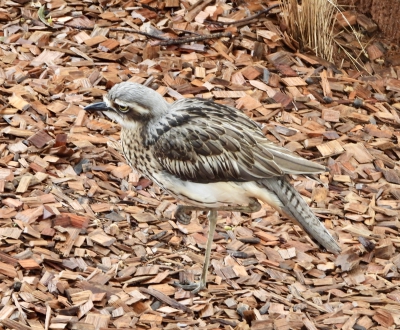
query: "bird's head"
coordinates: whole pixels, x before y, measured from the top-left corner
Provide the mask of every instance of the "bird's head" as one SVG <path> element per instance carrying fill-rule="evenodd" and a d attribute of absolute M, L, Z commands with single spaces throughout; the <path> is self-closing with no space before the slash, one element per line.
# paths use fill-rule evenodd
<path fill-rule="evenodd" d="M 102 112 L 110 118 L 116 121 L 122 126 L 126 128 L 136 128 L 138 124 L 145 123 L 164 114 L 168 109 L 169 105 L 159 93 L 147 87 L 140 84 L 129 82 L 123 82 L 113 86 L 108 93 L 103 98 L 103 102 L 99 102 L 91 104 L 85 107 L 84 110 L 91 111 L 98 111 Z"/>

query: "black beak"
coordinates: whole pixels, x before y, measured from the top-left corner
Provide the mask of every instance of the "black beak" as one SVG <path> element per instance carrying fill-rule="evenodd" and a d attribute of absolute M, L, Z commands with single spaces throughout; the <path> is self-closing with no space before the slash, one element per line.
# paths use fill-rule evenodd
<path fill-rule="evenodd" d="M 96 102 L 98 103 L 94 103 L 87 105 L 89 106 L 84 107 L 84 110 L 89 111 L 111 111 L 114 109 L 112 108 L 107 106 L 105 102 Z"/>

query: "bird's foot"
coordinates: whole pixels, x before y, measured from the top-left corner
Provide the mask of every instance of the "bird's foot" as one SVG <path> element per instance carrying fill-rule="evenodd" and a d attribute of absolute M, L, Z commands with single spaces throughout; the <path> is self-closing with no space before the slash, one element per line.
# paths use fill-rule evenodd
<path fill-rule="evenodd" d="M 206 284 L 201 281 L 199 282 L 189 282 L 186 284 L 184 284 L 176 282 L 173 283 L 173 286 L 181 288 L 186 291 L 190 291 L 194 294 L 196 294 L 205 288 Z"/>
<path fill-rule="evenodd" d="M 192 211 L 188 210 L 187 207 L 186 207 L 182 205 L 178 205 L 178 206 L 175 213 L 175 217 L 178 222 L 184 225 L 186 225 L 190 223 L 192 214 Z"/>

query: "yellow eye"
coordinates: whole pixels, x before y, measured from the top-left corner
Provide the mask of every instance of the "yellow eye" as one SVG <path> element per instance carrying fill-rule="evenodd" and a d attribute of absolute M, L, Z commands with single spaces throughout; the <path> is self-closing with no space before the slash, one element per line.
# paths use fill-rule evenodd
<path fill-rule="evenodd" d="M 126 112 L 130 109 L 129 108 L 128 106 L 121 106 L 120 104 L 119 109 L 121 112 Z"/>

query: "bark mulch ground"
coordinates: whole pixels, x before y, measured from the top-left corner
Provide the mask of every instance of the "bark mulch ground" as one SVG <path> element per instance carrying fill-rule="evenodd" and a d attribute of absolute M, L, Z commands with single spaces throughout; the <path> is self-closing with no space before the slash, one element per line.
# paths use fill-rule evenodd
<path fill-rule="evenodd" d="M 359 36 L 363 49 L 352 34 L 342 29 L 336 41 L 363 65 L 356 67 L 346 54 L 337 52 L 335 65 L 303 51 L 299 52 L 279 19 L 280 7 L 265 11 L 274 1 L 215 2 L 210 0 L 126 1 L 95 1 L 50 0 L 45 2 L 0 0 L 0 170 L 0 329 L 34 330 L 61 329 L 326 329 L 400 329 L 400 240 L 399 236 L 400 182 L 400 65 L 395 45 L 387 44 L 368 34 Z M 266 205 L 256 215 L 220 212 L 211 259 L 207 289 L 195 295 L 172 286 L 175 281 L 194 280 L 201 273 L 207 226 L 205 214 L 197 213 L 187 227 L 174 221 L 177 202 L 128 166 L 121 154 L 119 139 L 120 127 L 107 118 L 87 114 L 82 107 L 100 98 L 112 85 L 126 80 L 147 84 L 171 101 L 184 97 L 203 97 L 236 107 L 261 124 L 267 137 L 276 143 L 327 166 L 330 171 L 315 177 L 293 176 L 293 183 L 327 227 L 337 238 L 343 251 L 339 256 L 324 252 L 299 228 Z M 356 22 L 350 11 L 346 16 Z"/>

